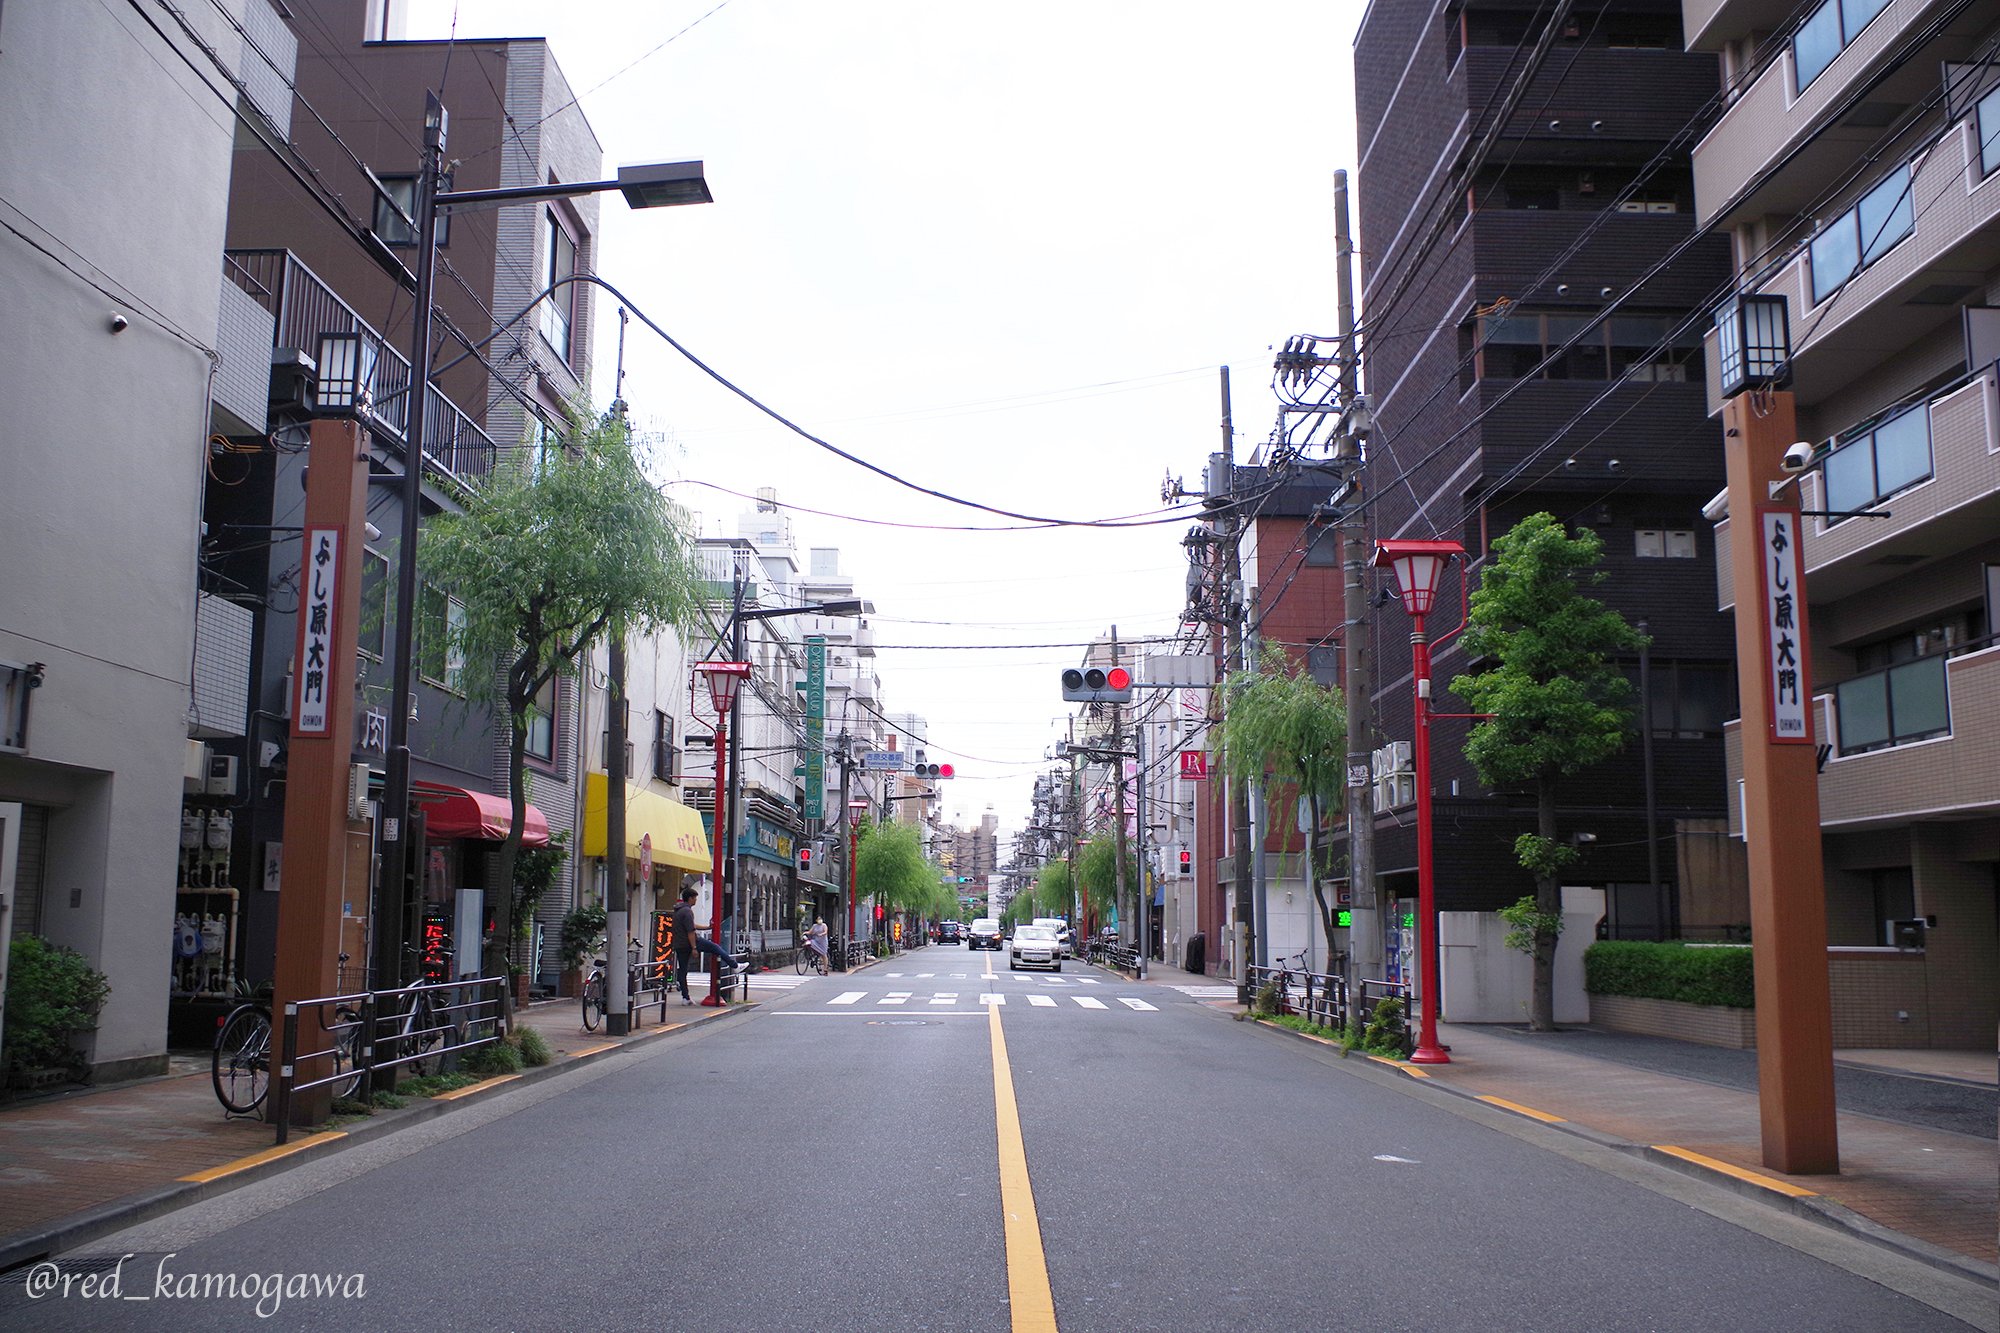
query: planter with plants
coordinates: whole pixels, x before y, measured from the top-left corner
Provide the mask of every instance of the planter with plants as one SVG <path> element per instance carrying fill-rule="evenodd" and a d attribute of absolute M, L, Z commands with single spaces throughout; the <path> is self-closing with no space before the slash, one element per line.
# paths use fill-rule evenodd
<path fill-rule="evenodd" d="M 1747 946 L 1690 945 L 1678 942 L 1598 941 L 1584 953 L 1585 987 L 1590 996 L 1592 1024 L 1617 1030 L 1740 1049 L 1755 1046 L 1754 993 L 1751 951 Z"/>
<path fill-rule="evenodd" d="M 73 1035 L 94 1029 L 101 1009 L 111 990 L 108 981 L 81 953 L 26 934 L 11 941 L 5 999 L 4 1047 L 0 1051 L 8 1087 L 26 1090 L 88 1078 L 88 1062 L 72 1042 Z"/>

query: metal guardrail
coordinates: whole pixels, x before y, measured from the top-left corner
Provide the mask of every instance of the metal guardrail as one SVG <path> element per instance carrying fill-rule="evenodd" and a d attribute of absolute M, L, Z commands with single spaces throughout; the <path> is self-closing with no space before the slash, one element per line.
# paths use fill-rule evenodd
<path fill-rule="evenodd" d="M 1331 1028 L 1345 1027 L 1348 990 L 1346 978 L 1336 973 L 1314 973 L 1252 965 L 1249 969 L 1250 991 L 1254 1003 L 1267 987 L 1282 984 L 1283 990 L 1278 996 L 1278 1013 L 1301 1016 L 1314 1023 Z"/>
<path fill-rule="evenodd" d="M 407 1066 L 432 1058 L 456 1057 L 456 1053 L 499 1042 L 503 1034 L 505 978 L 466 978 L 461 981 L 317 998 L 287 1004 L 281 1018 L 279 1058 L 272 1070 L 271 1104 L 278 1145 L 288 1142 L 293 1101 L 298 1093 L 370 1078 L 376 1071 Z M 300 1050 L 301 1028 L 318 1040 L 310 1050 Z M 322 1071 L 312 1078 L 299 1077 L 307 1069 Z"/>

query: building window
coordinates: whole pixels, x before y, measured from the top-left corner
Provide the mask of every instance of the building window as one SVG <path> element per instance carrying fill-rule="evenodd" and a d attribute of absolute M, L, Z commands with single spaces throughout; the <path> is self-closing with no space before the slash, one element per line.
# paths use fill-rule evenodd
<path fill-rule="evenodd" d="M 389 566 L 386 557 L 371 549 L 363 548 L 360 623 L 358 627 L 358 645 L 361 652 L 378 661 L 384 658 L 388 609 Z"/>
<path fill-rule="evenodd" d="M 1828 509 L 1835 513 L 1863 511 L 1882 499 L 1933 476 L 1928 404 L 1920 404 L 1840 444 L 1823 462 Z M 1829 526 L 1843 520 L 1828 518 Z"/>
<path fill-rule="evenodd" d="M 546 244 L 542 269 L 545 287 L 554 288 L 544 302 L 542 328 L 546 340 L 566 364 L 572 360 L 572 332 L 577 305 L 579 284 L 563 281 L 576 275 L 577 242 L 565 225 L 560 211 L 552 206 L 545 210 Z"/>
<path fill-rule="evenodd" d="M 1710 739 L 1722 737 L 1724 724 L 1737 713 L 1734 668 L 1726 664 L 1667 660 L 1650 662 L 1650 722 L 1655 739 Z M 1637 695 L 1637 666 L 1628 669 Z M 1643 727 L 1648 719 L 1644 715 L 1633 717 L 1634 725 Z"/>
<path fill-rule="evenodd" d="M 416 246 L 419 238 L 417 231 L 405 220 L 405 216 L 416 221 L 416 177 L 412 175 L 378 176 L 386 196 L 379 193 L 374 198 L 373 230 L 384 242 L 393 247 L 404 248 Z M 449 244 L 450 215 L 442 212 L 437 219 L 435 243 L 441 249 Z"/>
<path fill-rule="evenodd" d="M 1308 567 L 1338 567 L 1340 560 L 1340 535 L 1338 529 L 1330 525 L 1320 526 L 1308 526 L 1303 564 Z"/>
<path fill-rule="evenodd" d="M 1816 304 L 1827 299 L 1843 285 L 1914 231 L 1914 216 L 1911 198 L 1912 175 L 1908 164 L 1898 167 L 1862 197 L 1856 206 L 1824 226 L 1809 244 L 1813 298 Z"/>
<path fill-rule="evenodd" d="M 1643 527 L 1635 529 L 1635 555 L 1641 558 L 1660 558 L 1691 559 L 1697 556 L 1695 534 L 1692 529 Z"/>
<path fill-rule="evenodd" d="M 556 750 L 560 702 L 559 677 L 552 676 L 538 692 L 529 711 L 525 736 L 525 752 L 529 756 L 547 763 L 553 763 Z"/>
<path fill-rule="evenodd" d="M 418 604 L 419 622 L 416 654 L 422 679 L 455 694 L 464 694 L 464 638 L 466 619 L 464 604 L 437 588 L 426 585 L 421 591 Z"/>
<path fill-rule="evenodd" d="M 1669 316 L 1616 316 L 1593 323 L 1590 316 L 1516 309 L 1503 314 L 1483 315 L 1476 322 L 1475 370 L 1480 379 L 1538 378 L 1580 380 L 1622 379 L 1649 382 L 1685 382 L 1689 365 L 1700 353 L 1701 335 L 1684 320 Z"/>
<path fill-rule="evenodd" d="M 1887 6 L 1889 0 L 1826 0 L 1796 29 L 1792 41 L 1797 90 L 1803 92 Z"/>
<path fill-rule="evenodd" d="M 655 713 L 655 729 L 653 743 L 653 776 L 658 780 L 670 783 L 676 780 L 675 722 L 664 710 Z"/>
<path fill-rule="evenodd" d="M 1977 106 L 1976 126 L 1979 135 L 1982 176 L 1991 174 L 2000 164 L 2000 87 L 1982 97 Z"/>
<path fill-rule="evenodd" d="M 1835 690 L 1840 754 L 1849 755 L 1905 744 L 1948 733 L 1950 727 L 1945 654 L 1939 653 L 1842 682 Z"/>
<path fill-rule="evenodd" d="M 1313 680 L 1322 687 L 1337 688 L 1341 682 L 1341 643 L 1337 640 L 1328 640 L 1307 647 L 1307 669 Z"/>

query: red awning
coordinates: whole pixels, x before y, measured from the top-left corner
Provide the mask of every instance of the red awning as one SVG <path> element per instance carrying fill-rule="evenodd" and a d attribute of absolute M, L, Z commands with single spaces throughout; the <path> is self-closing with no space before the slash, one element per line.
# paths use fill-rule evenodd
<path fill-rule="evenodd" d="M 505 840 L 510 827 L 510 802 L 505 798 L 465 789 L 424 782 L 413 783 L 413 798 L 419 803 L 426 818 L 427 837 L 434 840 L 461 838 L 497 841 Z M 549 827 L 544 814 L 531 803 L 526 806 L 522 846 L 545 847 L 550 839 Z"/>

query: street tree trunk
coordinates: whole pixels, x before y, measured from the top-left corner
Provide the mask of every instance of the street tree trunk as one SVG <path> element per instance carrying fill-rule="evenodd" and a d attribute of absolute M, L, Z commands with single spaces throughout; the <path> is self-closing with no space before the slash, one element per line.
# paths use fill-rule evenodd
<path fill-rule="evenodd" d="M 1560 933 L 1560 871 L 1552 866 L 1538 872 L 1536 895 L 1537 924 L 1533 936 L 1533 977 L 1530 1028 L 1536 1032 L 1554 1032 L 1553 989 L 1554 960 Z M 1556 835 L 1556 807 L 1555 778 L 1545 775 L 1537 781 L 1537 831 L 1546 844 L 1553 845 Z M 1553 930 L 1544 923 L 1555 923 Z"/>

